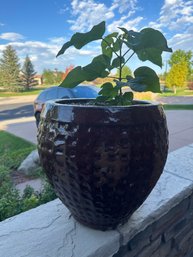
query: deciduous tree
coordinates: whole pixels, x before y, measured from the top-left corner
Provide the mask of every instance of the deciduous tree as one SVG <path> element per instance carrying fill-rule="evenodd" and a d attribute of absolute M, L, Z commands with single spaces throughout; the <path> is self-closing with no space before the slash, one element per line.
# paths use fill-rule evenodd
<path fill-rule="evenodd" d="M 65 71 L 62 75 L 62 80 L 64 80 L 68 74 L 73 68 L 74 70 L 74 65 L 70 65 L 66 67 Z"/>
<path fill-rule="evenodd" d="M 172 66 L 170 70 L 166 76 L 166 86 L 171 87 L 173 87 L 174 91 L 175 94 L 176 92 L 176 87 L 181 87 L 185 86 L 187 76 L 188 72 L 188 66 L 186 61 L 184 61 L 177 63 L 172 65 Z"/>
<path fill-rule="evenodd" d="M 51 69 L 46 69 L 43 71 L 43 75 L 42 73 L 43 77 L 44 83 L 48 85 L 56 85 L 60 84 L 60 83 L 62 80 L 62 72 L 56 70 L 58 69 L 55 69 L 55 71 L 49 70 Z"/>
<path fill-rule="evenodd" d="M 176 64 L 178 64 L 182 62 L 186 62 L 188 69 L 187 78 L 189 78 L 191 76 L 192 72 L 192 68 L 193 62 L 192 58 L 193 56 L 193 52 L 191 51 L 185 51 L 180 49 L 173 52 L 173 53 L 170 58 L 168 62 L 168 63 L 170 66 L 171 67 Z"/>
<path fill-rule="evenodd" d="M 131 70 L 128 66 L 124 66 L 122 69 L 122 77 L 125 78 L 121 81 L 126 81 L 126 77 L 129 76 L 131 76 L 132 75 L 132 71 Z M 120 70 L 118 69 L 117 68 L 116 77 L 119 78 L 119 74 Z"/>

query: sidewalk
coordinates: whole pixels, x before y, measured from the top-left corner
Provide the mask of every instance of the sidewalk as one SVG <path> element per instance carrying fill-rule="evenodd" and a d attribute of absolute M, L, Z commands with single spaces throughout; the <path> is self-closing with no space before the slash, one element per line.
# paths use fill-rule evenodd
<path fill-rule="evenodd" d="M 37 143 L 37 130 L 34 117 L 25 117 L 27 118 L 23 118 L 8 120 L 0 122 L 0 130 L 4 130 L 13 134 L 26 140 L 31 142 L 35 144 Z"/>

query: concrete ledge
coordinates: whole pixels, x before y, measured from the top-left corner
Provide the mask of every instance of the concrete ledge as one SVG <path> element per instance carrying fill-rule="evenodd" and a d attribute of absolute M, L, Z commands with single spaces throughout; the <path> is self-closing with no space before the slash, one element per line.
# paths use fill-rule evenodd
<path fill-rule="evenodd" d="M 128 244 L 134 237 L 158 221 L 163 222 L 163 217 L 167 216 L 170 210 L 182 202 L 193 194 L 193 145 L 190 145 L 173 152 L 169 154 L 165 170 L 157 184 L 147 199 L 140 208 L 136 211 L 125 225 L 117 228 L 116 230 L 104 232 L 90 229 L 78 223 L 71 217 L 69 212 L 58 199 L 56 200 L 6 220 L 0 223 L 0 256 L 7 257 L 91 257 L 125 256 L 115 254 L 120 252 L 121 247 Z M 159 238 L 153 243 L 158 244 L 161 239 Z M 169 233 L 164 237 L 169 237 Z M 185 202 L 186 206 L 190 204 Z"/>

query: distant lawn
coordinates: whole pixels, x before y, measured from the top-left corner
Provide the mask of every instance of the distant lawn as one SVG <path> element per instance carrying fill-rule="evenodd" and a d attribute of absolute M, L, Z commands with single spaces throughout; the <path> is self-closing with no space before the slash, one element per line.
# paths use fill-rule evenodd
<path fill-rule="evenodd" d="M 193 90 L 189 90 L 186 88 L 180 88 L 178 89 L 177 87 L 177 91 L 175 95 L 173 92 L 174 91 L 164 92 L 158 95 L 161 97 L 174 96 L 193 96 Z"/>
<path fill-rule="evenodd" d="M 164 111 L 165 110 L 193 110 L 193 105 L 191 104 L 163 104 Z"/>
<path fill-rule="evenodd" d="M 33 90 L 21 92 L 0 92 L 0 97 L 7 97 L 18 96 L 33 95 L 37 95 L 43 90 L 41 89 L 36 90 L 38 89 L 34 90 Z"/>
<path fill-rule="evenodd" d="M 30 88 L 32 89 L 20 92 L 14 92 L 0 91 L 0 97 L 5 97 L 20 96 L 33 95 L 37 95 L 43 90 L 51 86 L 41 86 L 43 87 Z"/>

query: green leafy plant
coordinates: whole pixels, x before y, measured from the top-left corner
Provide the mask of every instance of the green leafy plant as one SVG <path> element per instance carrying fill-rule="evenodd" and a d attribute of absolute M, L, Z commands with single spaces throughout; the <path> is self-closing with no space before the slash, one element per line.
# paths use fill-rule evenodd
<path fill-rule="evenodd" d="M 97 78 L 104 78 L 110 76 L 110 72 L 115 68 L 119 68 L 119 76 L 114 78 L 115 86 L 110 82 L 106 82 L 101 87 L 101 89 L 95 103 L 103 102 L 102 103 L 113 105 L 128 105 L 132 103 L 133 97 L 133 91 L 140 92 L 144 92 L 148 91 L 155 92 L 160 92 L 160 86 L 159 79 L 154 70 L 146 66 L 139 67 L 134 71 L 132 76 L 123 77 L 122 72 L 123 68 L 130 59 L 136 54 L 140 61 L 149 61 L 162 68 L 162 51 L 172 52 L 172 49 L 167 46 L 167 41 L 160 31 L 150 28 L 145 28 L 138 32 L 124 28 L 119 28 L 121 33 L 115 32 L 104 36 L 106 28 L 105 27 L 105 23 L 104 21 L 96 25 L 87 33 L 75 33 L 68 42 L 64 44 L 58 53 L 57 56 L 64 54 L 69 47 L 73 46 L 77 49 L 80 49 L 87 44 L 96 40 L 101 40 L 101 45 L 102 53 L 94 58 L 91 63 L 83 67 L 78 66 L 71 70 L 67 76 L 59 86 L 72 88 L 85 81 L 92 81 Z M 122 88 L 127 86 L 131 89 L 130 92 L 123 92 Z"/>

